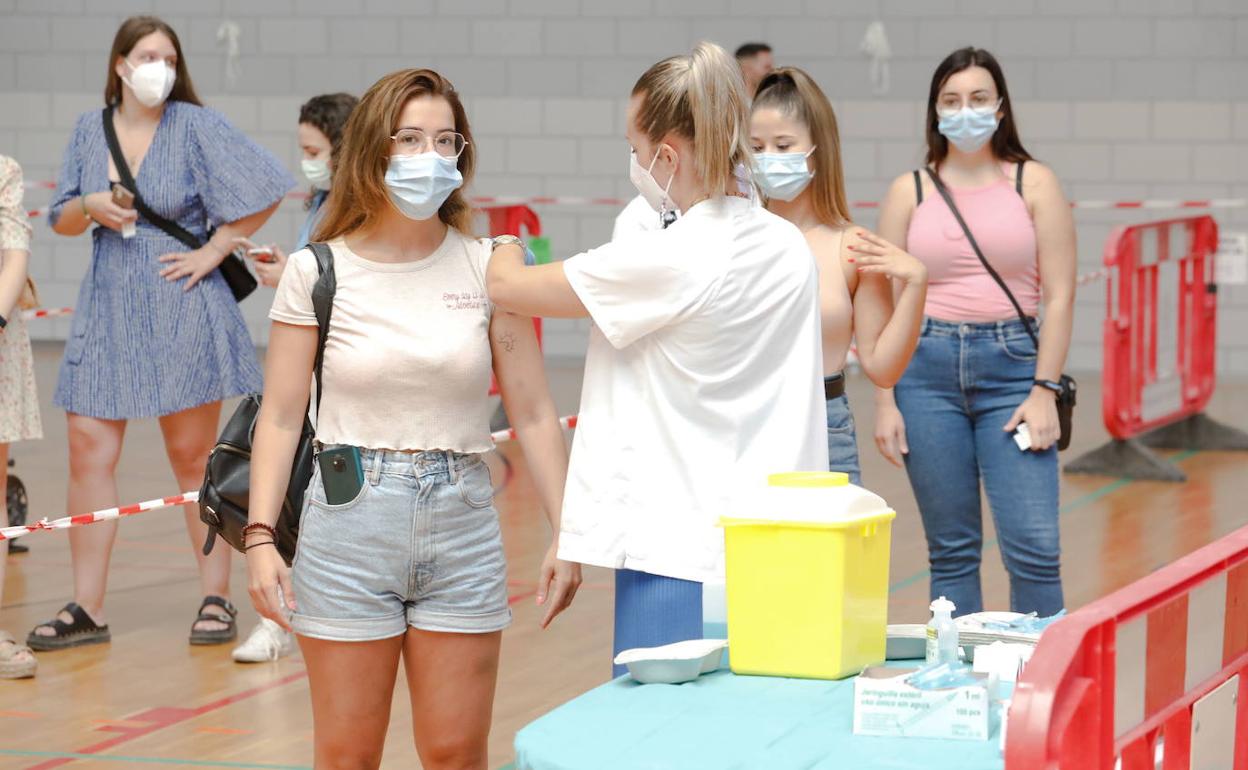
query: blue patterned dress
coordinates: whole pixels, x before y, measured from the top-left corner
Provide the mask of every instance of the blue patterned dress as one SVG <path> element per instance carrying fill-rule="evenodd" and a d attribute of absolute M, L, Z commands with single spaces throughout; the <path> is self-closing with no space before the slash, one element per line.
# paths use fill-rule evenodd
<path fill-rule="evenodd" d="M 136 237 L 124 240 L 116 230 L 94 226 L 92 262 L 83 280 L 53 402 L 70 413 L 104 419 L 127 419 L 163 416 L 262 389 L 262 378 L 253 343 L 237 304 L 219 271 L 214 271 L 187 293 L 184 278 L 172 283 L 159 276 L 161 255 L 190 250 L 140 217 Z M 212 227 L 236 221 L 270 207 L 295 185 L 293 179 L 276 158 L 229 124 L 217 111 L 183 102 L 169 101 L 136 178 L 139 194 L 152 209 L 204 240 Z M 107 147 L 100 109 L 81 115 L 67 147 L 49 217 L 54 224 L 66 203 L 79 195 L 109 190 Z"/>

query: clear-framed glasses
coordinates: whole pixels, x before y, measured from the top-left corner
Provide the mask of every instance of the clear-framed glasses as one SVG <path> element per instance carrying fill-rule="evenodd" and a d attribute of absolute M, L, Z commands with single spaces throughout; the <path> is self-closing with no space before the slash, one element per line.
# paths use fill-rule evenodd
<path fill-rule="evenodd" d="M 997 112 L 1003 103 L 1003 99 L 993 97 L 985 93 L 979 92 L 971 95 L 968 102 L 963 102 L 962 98 L 955 94 L 947 94 L 938 101 L 936 109 L 938 117 L 950 117 L 956 114 L 965 107 L 969 107 L 975 113 L 983 115 Z"/>
<path fill-rule="evenodd" d="M 458 158 L 467 146 L 467 142 L 462 134 L 450 131 L 441 132 L 430 138 L 423 130 L 408 128 L 399 131 L 391 137 L 395 147 L 395 154 L 404 155 L 415 155 L 424 153 L 432 150 L 446 158 Z"/>

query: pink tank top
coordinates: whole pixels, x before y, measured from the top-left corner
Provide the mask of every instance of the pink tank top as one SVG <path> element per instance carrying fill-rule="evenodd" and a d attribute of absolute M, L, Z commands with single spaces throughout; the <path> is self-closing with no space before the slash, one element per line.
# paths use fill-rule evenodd
<path fill-rule="evenodd" d="M 912 214 L 907 236 L 907 250 L 927 266 L 929 278 L 925 314 L 937 319 L 958 322 L 989 322 L 1016 318 L 1017 314 L 1005 294 L 982 265 L 953 214 L 935 190 L 926 195 Z M 982 188 L 968 189 L 949 188 L 953 198 L 986 258 L 1010 288 L 1025 313 L 1034 317 L 1039 311 L 1040 293 L 1035 227 L 1026 205 L 1010 179 L 1004 178 L 998 182 Z"/>

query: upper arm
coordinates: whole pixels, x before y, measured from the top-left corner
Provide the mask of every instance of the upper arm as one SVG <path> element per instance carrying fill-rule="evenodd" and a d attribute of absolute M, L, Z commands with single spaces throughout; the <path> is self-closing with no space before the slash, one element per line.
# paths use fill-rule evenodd
<path fill-rule="evenodd" d="M 67 202 L 82 195 L 82 155 L 84 143 L 85 125 L 89 114 L 85 114 L 79 117 L 64 153 L 57 179 L 57 187 L 50 202 L 48 218 L 50 224 L 55 231 L 62 209 Z"/>
<path fill-rule="evenodd" d="M 907 248 L 907 232 L 911 217 L 918 203 L 913 174 L 907 173 L 896 178 L 891 184 L 881 204 L 878 228 L 879 235 L 904 250 Z"/>
<path fill-rule="evenodd" d="M 492 354 L 493 368 L 509 415 L 515 424 L 538 411 L 540 405 L 550 400 L 542 355 L 532 318 L 501 310 L 496 308 L 490 321 L 489 340 Z"/>
<path fill-rule="evenodd" d="M 266 360 L 262 407 L 264 416 L 273 423 L 288 428 L 299 428 L 308 410 L 310 390 L 318 342 L 318 327 L 273 321 L 271 328 Z"/>
<path fill-rule="evenodd" d="M 1048 167 L 1033 160 L 1025 165 L 1023 191 L 1025 200 L 1031 210 L 1036 231 L 1037 257 L 1042 289 L 1047 297 L 1073 297 L 1077 265 L 1076 240 L 1073 212 L 1056 176 Z"/>

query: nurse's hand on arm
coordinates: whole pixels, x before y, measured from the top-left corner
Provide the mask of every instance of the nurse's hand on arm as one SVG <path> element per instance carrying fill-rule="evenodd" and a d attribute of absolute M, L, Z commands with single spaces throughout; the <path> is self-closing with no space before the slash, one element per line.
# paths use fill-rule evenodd
<path fill-rule="evenodd" d="M 290 472 L 308 408 L 308 383 L 311 379 L 318 340 L 318 327 L 273 322 L 266 361 L 265 384 L 261 408 L 255 425 L 251 468 L 249 521 L 275 526 L 290 478 Z M 263 544 L 272 539 L 268 532 L 249 532 L 245 539 L 250 598 L 257 612 L 288 630 L 287 612 L 297 608 L 289 570 L 275 546 Z"/>
<path fill-rule="evenodd" d="M 885 245 L 876 244 L 872 251 L 899 252 L 918 262 L 906 252 L 908 226 L 917 201 L 911 175 L 905 174 L 894 180 L 882 204 L 878 227 L 881 242 Z M 877 387 L 875 394 L 876 409 L 875 442 L 882 456 L 896 466 L 903 467 L 903 457 L 909 452 L 904 419 L 896 404 L 892 387 Z M 921 287 L 913 283 L 893 284 L 894 313 L 902 313 L 906 334 L 914 334 L 905 356 L 907 364 L 917 343 L 918 330 L 922 320 L 927 278 L 924 267 Z M 884 256 L 875 252 L 869 261 L 873 263 Z M 893 252 L 890 257 L 894 263 L 901 259 Z M 873 264 L 873 272 L 880 269 Z"/>
<path fill-rule="evenodd" d="M 487 271 L 487 291 L 492 302 L 498 307 L 510 312 L 534 317 L 569 318 L 586 317 L 589 313 L 568 282 L 562 265 L 558 263 L 530 266 L 524 265 L 524 249 L 515 245 L 501 245 L 494 249 Z"/>
<path fill-rule="evenodd" d="M 496 308 L 490 326 L 490 340 L 495 371 L 507 416 L 517 436 L 553 531 L 552 542 L 543 560 L 537 584 L 537 604 L 545 609 L 541 622 L 542 629 L 548 627 L 555 617 L 570 606 L 582 582 L 581 564 L 558 559 L 561 512 L 568 465 L 568 454 L 563 432 L 547 384 L 542 356 L 531 319 Z M 497 250 L 489 266 L 491 271 L 499 258 Z"/>
<path fill-rule="evenodd" d="M 160 276 L 171 282 L 188 278 L 182 289 L 189 291 L 200 281 L 218 267 L 235 248 L 235 240 L 240 237 L 248 237 L 258 230 L 277 209 L 280 199 L 267 208 L 231 223 L 220 225 L 213 234 L 212 238 L 201 248 L 187 252 L 173 252 L 160 257 L 159 261 L 168 265 L 159 272 Z"/>

